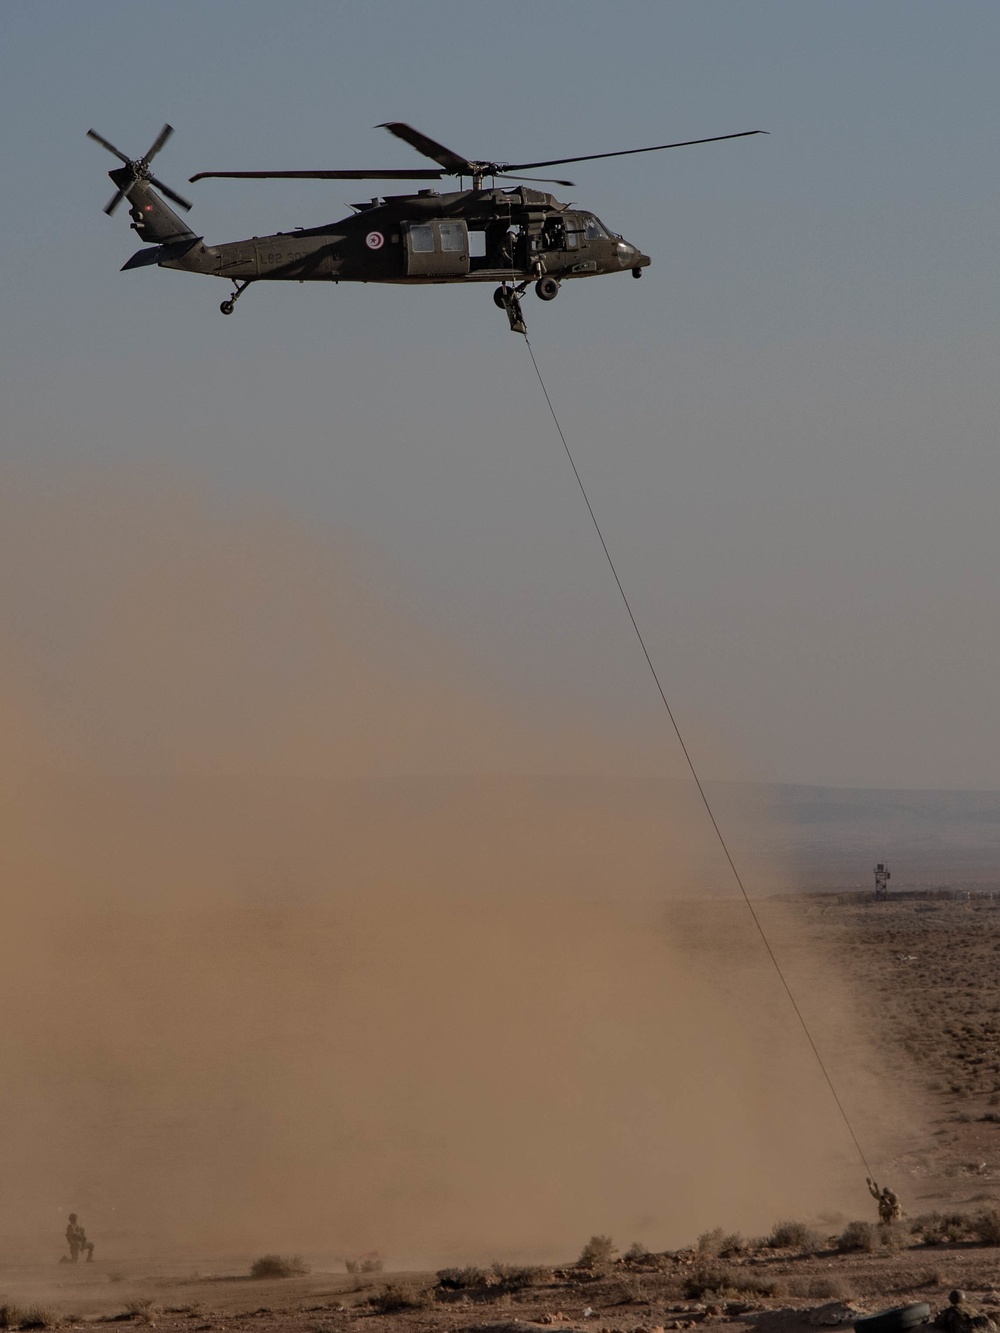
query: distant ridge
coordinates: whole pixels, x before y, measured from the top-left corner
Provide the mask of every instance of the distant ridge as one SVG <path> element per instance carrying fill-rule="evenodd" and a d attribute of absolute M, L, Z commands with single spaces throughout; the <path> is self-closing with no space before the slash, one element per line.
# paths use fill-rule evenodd
<path fill-rule="evenodd" d="M 83 777 L 25 774 L 18 794 L 26 811 L 59 830 L 63 855 L 82 881 L 122 880 L 126 885 L 163 880 L 182 847 L 199 851 L 189 875 L 217 866 L 237 881 L 293 894 L 332 881 L 358 885 L 444 882 L 487 888 L 560 883 L 581 894 L 633 893 L 650 899 L 686 891 L 698 896 L 735 893 L 735 884 L 692 782 L 679 779 L 553 775 L 419 775 L 364 779 L 210 774 Z M 891 889 L 966 888 L 1000 889 L 1000 792 L 920 790 L 709 781 L 705 788 L 735 861 L 753 897 L 804 890 L 872 889 L 875 861 L 890 863 Z M 119 835 L 128 830 L 124 856 Z"/>
<path fill-rule="evenodd" d="M 710 783 L 709 794 L 725 817 L 747 837 L 749 821 L 757 811 L 792 863 L 803 888 L 855 886 L 872 887 L 875 861 L 889 862 L 893 874 L 889 890 L 922 887 L 1000 887 L 1000 792 L 908 789 L 845 788 L 790 784 Z"/>

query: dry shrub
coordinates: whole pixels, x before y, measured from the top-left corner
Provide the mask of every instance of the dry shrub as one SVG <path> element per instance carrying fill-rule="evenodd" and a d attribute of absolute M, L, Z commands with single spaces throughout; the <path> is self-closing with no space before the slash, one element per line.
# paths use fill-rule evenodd
<path fill-rule="evenodd" d="M 696 1247 L 699 1254 L 711 1258 L 726 1258 L 739 1254 L 745 1247 L 745 1241 L 740 1233 L 726 1233 L 720 1228 L 716 1228 L 711 1231 L 702 1234 L 697 1240 Z"/>
<path fill-rule="evenodd" d="M 765 1244 L 771 1248 L 792 1248 L 802 1251 L 814 1252 L 823 1248 L 825 1243 L 823 1237 L 803 1223 L 796 1221 L 783 1221 L 775 1224 Z"/>
<path fill-rule="evenodd" d="M 806 1279 L 793 1280 L 790 1284 L 790 1294 L 799 1297 L 813 1299 L 848 1301 L 853 1297 L 853 1290 L 841 1280 L 835 1277 L 818 1276 Z"/>
<path fill-rule="evenodd" d="M 697 1269 L 685 1280 L 684 1294 L 687 1299 L 699 1300 L 708 1295 L 724 1298 L 731 1298 L 747 1296 L 781 1298 L 790 1295 L 790 1286 L 787 1280 L 781 1277 L 767 1276 L 731 1265 L 717 1264 Z"/>
<path fill-rule="evenodd" d="M 909 1232 L 904 1222 L 898 1221 L 879 1223 L 877 1229 L 879 1243 L 882 1248 L 895 1252 L 908 1246 Z"/>
<path fill-rule="evenodd" d="M 936 1211 L 914 1217 L 910 1224 L 910 1231 L 925 1245 L 953 1243 L 973 1238 L 972 1221 L 968 1215 L 956 1212 L 943 1214 Z"/>
<path fill-rule="evenodd" d="M 513 1265 L 494 1262 L 487 1278 L 487 1284 L 507 1293 L 544 1285 L 551 1280 L 551 1270 L 543 1267 Z"/>
<path fill-rule="evenodd" d="M 946 1283 L 948 1279 L 948 1275 L 940 1269 L 923 1270 L 917 1276 L 914 1286 L 921 1288 L 934 1288 L 943 1287 Z"/>
<path fill-rule="evenodd" d="M 0 1305 L 0 1329 L 38 1329 L 51 1327 L 56 1321 L 52 1313 L 36 1305 L 21 1306 L 6 1302 Z"/>
<path fill-rule="evenodd" d="M 542 1267 L 513 1265 L 494 1262 L 488 1270 L 473 1266 L 440 1270 L 437 1274 L 439 1291 L 447 1292 L 474 1291 L 483 1297 L 491 1298 L 543 1285 L 552 1280 L 552 1270 Z"/>
<path fill-rule="evenodd" d="M 56 1316 L 42 1307 L 34 1304 L 23 1307 L 19 1325 L 20 1329 L 24 1330 L 49 1328 L 57 1322 Z"/>
<path fill-rule="evenodd" d="M 125 1307 L 124 1314 L 128 1318 L 140 1320 L 148 1324 L 152 1324 L 157 1316 L 163 1311 L 153 1297 L 137 1297 L 128 1302 Z"/>
<path fill-rule="evenodd" d="M 649 1304 L 649 1296 L 644 1285 L 643 1278 L 638 1275 L 630 1275 L 622 1278 L 611 1296 L 610 1304 Z"/>
<path fill-rule="evenodd" d="M 442 1289 L 455 1291 L 479 1288 L 486 1286 L 487 1276 L 486 1270 L 472 1266 L 457 1268 L 447 1268 L 437 1272 L 438 1284 Z"/>
<path fill-rule="evenodd" d="M 876 1225 L 863 1221 L 854 1221 L 849 1223 L 836 1241 L 836 1249 L 842 1253 L 858 1251 L 867 1252 L 873 1252 L 878 1246 L 878 1231 Z"/>
<path fill-rule="evenodd" d="M 699 1300 L 707 1293 L 719 1293 L 731 1290 L 736 1271 L 733 1266 L 721 1264 L 696 1267 L 684 1281 L 684 1297 L 690 1300 Z"/>
<path fill-rule="evenodd" d="M 369 1298 L 368 1304 L 376 1314 L 392 1314 L 425 1307 L 429 1302 L 429 1294 L 423 1290 L 408 1290 L 395 1284 L 387 1284 L 382 1290 Z"/>
<path fill-rule="evenodd" d="M 250 1278 L 285 1278 L 307 1274 L 309 1269 L 300 1256 L 283 1257 L 277 1254 L 265 1254 L 254 1261 L 250 1267 Z"/>
<path fill-rule="evenodd" d="M 1000 1210 L 992 1208 L 984 1211 L 971 1219 L 969 1224 L 971 1232 L 975 1239 L 988 1246 L 1000 1246 Z"/>
<path fill-rule="evenodd" d="M 584 1247 L 577 1261 L 578 1266 L 592 1268 L 611 1263 L 618 1253 L 611 1237 L 606 1235 L 593 1235 Z"/>
<path fill-rule="evenodd" d="M 625 1260 L 629 1262 L 642 1262 L 650 1257 L 650 1252 L 646 1246 L 640 1242 L 634 1241 L 624 1255 Z"/>

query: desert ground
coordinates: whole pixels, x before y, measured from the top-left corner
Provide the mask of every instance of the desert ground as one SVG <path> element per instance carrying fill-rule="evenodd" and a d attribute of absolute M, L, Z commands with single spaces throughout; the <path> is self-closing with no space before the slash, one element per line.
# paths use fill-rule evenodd
<path fill-rule="evenodd" d="M 879 903 L 861 894 L 811 894 L 792 899 L 791 915 L 806 938 L 838 960 L 902 1101 L 921 1094 L 920 1127 L 910 1119 L 886 1172 L 906 1211 L 902 1223 L 878 1230 L 873 1204 L 849 1249 L 843 1237 L 851 1218 L 832 1223 L 817 1199 L 814 1219 L 773 1219 L 798 1225 L 756 1240 L 731 1234 L 727 1219 L 677 1252 L 649 1253 L 626 1237 L 615 1237 L 626 1254 L 599 1253 L 589 1266 L 570 1253 L 560 1267 L 485 1266 L 439 1272 L 393 1271 L 392 1255 L 385 1256 L 385 1271 L 347 1273 L 341 1258 L 306 1254 L 308 1272 L 275 1278 L 250 1278 L 251 1254 L 209 1259 L 193 1254 L 116 1255 L 114 1240 L 100 1237 L 93 1265 L 52 1261 L 0 1265 L 0 1317 L 8 1328 L 51 1325 L 77 1329 L 113 1321 L 188 1333 L 268 1333 L 279 1328 L 311 1333 L 415 1333 L 436 1329 L 491 1333 L 558 1327 L 621 1333 L 702 1326 L 773 1333 L 850 1323 L 861 1314 L 921 1300 L 940 1311 L 956 1286 L 984 1313 L 1000 1312 L 1000 1188 L 1000 974 L 996 966 L 999 899 L 915 896 Z M 717 907 L 706 903 L 698 916 L 706 930 Z"/>

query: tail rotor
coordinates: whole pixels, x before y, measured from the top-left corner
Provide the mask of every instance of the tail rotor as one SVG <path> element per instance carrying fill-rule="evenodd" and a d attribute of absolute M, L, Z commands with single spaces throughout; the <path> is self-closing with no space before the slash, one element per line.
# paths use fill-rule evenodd
<path fill-rule="evenodd" d="M 165 124 L 153 144 L 143 158 L 132 160 L 92 128 L 87 131 L 88 135 L 122 162 L 124 166 L 109 174 L 118 186 L 116 193 L 105 207 L 104 212 L 109 215 L 113 214 L 133 186 L 140 181 L 146 181 L 179 206 L 186 210 L 191 210 L 192 204 L 152 175 L 151 161 L 162 148 L 174 131 L 169 124 Z"/>

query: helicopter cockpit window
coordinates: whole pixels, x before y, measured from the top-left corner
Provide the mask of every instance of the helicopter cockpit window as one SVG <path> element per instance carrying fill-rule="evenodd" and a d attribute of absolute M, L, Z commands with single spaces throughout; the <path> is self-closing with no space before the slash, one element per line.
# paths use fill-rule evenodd
<path fill-rule="evenodd" d="M 465 247 L 463 229 L 461 225 L 453 222 L 440 222 L 439 227 L 442 251 L 449 252 L 462 252 Z"/>
<path fill-rule="evenodd" d="M 434 228 L 429 225 L 411 225 L 409 229 L 410 247 L 414 253 L 433 253 L 435 248 Z"/>
<path fill-rule="evenodd" d="M 585 231 L 586 239 L 591 240 L 608 238 L 609 234 L 600 222 L 592 215 L 586 216 L 586 226 Z"/>

